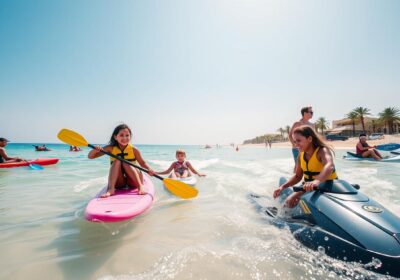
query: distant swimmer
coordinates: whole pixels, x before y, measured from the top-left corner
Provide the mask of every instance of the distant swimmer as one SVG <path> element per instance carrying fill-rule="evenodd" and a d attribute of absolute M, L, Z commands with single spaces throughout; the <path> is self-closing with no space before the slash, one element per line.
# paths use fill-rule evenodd
<path fill-rule="evenodd" d="M 6 138 L 0 137 L 0 163 L 8 163 L 24 161 L 24 159 L 17 157 L 11 157 L 7 155 L 5 147 L 6 147 L 9 141 Z"/>
<path fill-rule="evenodd" d="M 70 151 L 71 152 L 75 152 L 82 151 L 82 149 L 76 146 L 70 146 L 69 152 Z"/>
<path fill-rule="evenodd" d="M 44 144 L 40 146 L 38 145 L 32 145 L 34 146 L 36 151 L 49 151 L 52 149 L 47 148 L 45 144 Z"/>

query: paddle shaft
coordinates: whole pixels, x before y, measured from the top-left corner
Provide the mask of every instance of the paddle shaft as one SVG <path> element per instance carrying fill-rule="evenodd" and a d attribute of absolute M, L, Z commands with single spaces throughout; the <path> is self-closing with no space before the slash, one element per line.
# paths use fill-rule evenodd
<path fill-rule="evenodd" d="M 150 172 L 146 169 L 140 166 L 136 165 L 121 157 L 115 155 L 106 151 L 102 150 L 101 151 L 101 152 L 112 157 L 136 168 L 147 173 L 149 173 Z M 153 176 L 163 181 L 164 178 L 158 175 L 159 174 L 154 174 Z M 91 148 L 96 149 L 96 148 L 94 145 L 90 144 L 86 145 Z"/>

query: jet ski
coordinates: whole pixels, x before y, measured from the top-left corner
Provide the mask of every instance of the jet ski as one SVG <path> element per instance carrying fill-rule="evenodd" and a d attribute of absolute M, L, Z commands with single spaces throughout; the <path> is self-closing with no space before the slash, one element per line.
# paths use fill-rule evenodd
<path fill-rule="evenodd" d="M 390 152 L 394 155 L 393 156 L 385 157 L 379 161 L 378 161 L 371 157 L 365 158 L 355 153 L 349 152 L 348 151 L 346 156 L 344 156 L 344 159 L 352 161 L 361 161 L 386 162 L 400 162 L 400 154 L 395 154 L 394 152 Z"/>
<path fill-rule="evenodd" d="M 390 144 L 384 144 L 378 145 L 375 147 L 379 150 L 386 151 L 392 151 L 398 149 L 400 149 L 400 144 L 396 143 L 388 143 Z"/>
<path fill-rule="evenodd" d="M 283 207 L 284 200 L 294 191 L 301 191 L 303 187 L 296 187 L 284 189 L 276 200 L 268 197 L 253 194 L 249 197 L 257 204 L 266 215 L 270 223 L 280 228 L 288 227 L 295 238 L 308 248 L 324 252 L 331 257 L 346 261 L 361 263 L 367 269 L 386 275 L 400 277 L 400 218 L 395 215 L 381 205 L 360 192 L 357 185 L 352 185 L 343 180 L 333 180 L 320 184 L 317 190 L 305 193 L 301 198 L 297 206 L 291 210 Z M 284 183 L 287 179 L 281 178 L 279 185 Z M 274 203 L 278 207 L 273 207 Z"/>

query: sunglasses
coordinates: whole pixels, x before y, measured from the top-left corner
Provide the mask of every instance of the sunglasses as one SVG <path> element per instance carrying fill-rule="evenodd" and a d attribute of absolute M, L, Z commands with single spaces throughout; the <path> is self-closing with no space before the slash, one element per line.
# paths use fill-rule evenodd
<path fill-rule="evenodd" d="M 309 111 L 308 113 L 313 114 L 313 111 Z"/>

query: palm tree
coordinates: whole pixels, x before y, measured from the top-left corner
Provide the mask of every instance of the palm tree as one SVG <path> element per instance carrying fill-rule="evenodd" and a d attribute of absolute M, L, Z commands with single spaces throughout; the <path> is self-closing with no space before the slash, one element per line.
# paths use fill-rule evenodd
<path fill-rule="evenodd" d="M 282 127 L 276 130 L 281 134 L 282 140 L 284 139 L 284 135 L 285 129 L 283 129 Z"/>
<path fill-rule="evenodd" d="M 352 121 L 353 133 L 353 138 L 355 135 L 355 127 L 356 121 L 358 117 L 357 113 L 354 111 L 349 112 L 346 116 L 348 118 Z"/>
<path fill-rule="evenodd" d="M 323 117 L 319 117 L 321 118 L 317 119 L 316 124 L 316 128 L 322 129 L 321 130 L 321 134 L 325 133 L 323 132 L 325 131 L 323 130 L 328 128 L 328 121 Z"/>
<path fill-rule="evenodd" d="M 359 118 L 362 125 L 363 132 L 365 133 L 365 128 L 364 117 L 368 115 L 372 115 L 370 113 L 370 109 L 362 107 L 358 107 L 354 109 L 353 112 L 355 112 Z"/>
<path fill-rule="evenodd" d="M 390 135 L 393 131 L 393 123 L 396 121 L 400 121 L 400 110 L 394 107 L 388 107 L 378 114 L 380 118 L 379 119 L 387 125 L 389 133 Z"/>

